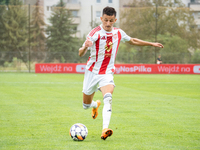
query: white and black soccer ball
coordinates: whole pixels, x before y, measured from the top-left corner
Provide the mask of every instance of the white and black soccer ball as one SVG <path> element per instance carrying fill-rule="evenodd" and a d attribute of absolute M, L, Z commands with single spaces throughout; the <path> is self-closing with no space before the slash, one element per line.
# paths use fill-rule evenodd
<path fill-rule="evenodd" d="M 80 123 L 77 123 L 73 125 L 72 126 L 70 129 L 70 134 L 71 138 L 75 141 L 82 141 L 87 137 L 88 131 L 87 127 L 84 125 Z"/>

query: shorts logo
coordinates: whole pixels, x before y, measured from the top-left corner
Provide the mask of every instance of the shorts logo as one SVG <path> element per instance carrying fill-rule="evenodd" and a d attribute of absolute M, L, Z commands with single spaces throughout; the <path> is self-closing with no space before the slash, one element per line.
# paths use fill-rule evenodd
<path fill-rule="evenodd" d="M 193 68 L 193 72 L 196 73 L 200 73 L 200 66 L 194 66 Z"/>
<path fill-rule="evenodd" d="M 114 83 L 114 81 L 112 80 L 108 83 Z"/>
<path fill-rule="evenodd" d="M 79 73 L 85 72 L 85 69 L 86 65 L 77 65 L 76 68 L 76 72 L 80 72 Z"/>

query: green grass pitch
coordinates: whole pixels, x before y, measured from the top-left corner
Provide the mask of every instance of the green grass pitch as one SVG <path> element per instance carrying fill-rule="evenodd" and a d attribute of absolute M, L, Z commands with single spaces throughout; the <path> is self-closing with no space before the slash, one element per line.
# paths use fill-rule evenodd
<path fill-rule="evenodd" d="M 100 139 L 102 128 L 102 111 L 103 105 L 101 105 L 97 119 L 93 120 L 91 116 L 91 109 L 85 111 L 82 107 L 82 90 L 83 74 L 51 74 L 17 73 L 0 73 L 0 149 L 3 150 L 62 150 L 70 149 L 91 150 L 113 149 L 120 150 L 168 150 L 193 150 L 200 149 L 200 75 L 114 75 L 114 79 L 116 86 L 113 96 L 111 123 L 109 127 L 114 131 L 113 135 L 105 141 Z M 69 135 L 69 128 L 76 123 L 82 123 L 86 125 L 89 131 L 87 138 L 81 142 L 73 141 Z M 103 104 L 102 96 L 100 92 L 96 92 L 94 99 L 100 99 Z"/>

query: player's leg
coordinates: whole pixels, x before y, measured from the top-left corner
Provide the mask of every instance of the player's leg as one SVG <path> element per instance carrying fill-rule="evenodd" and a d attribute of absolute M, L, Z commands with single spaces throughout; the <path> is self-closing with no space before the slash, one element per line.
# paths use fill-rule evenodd
<path fill-rule="evenodd" d="M 93 101 L 94 93 L 90 95 L 85 95 L 87 94 L 83 93 L 83 108 L 85 109 L 92 108 L 92 118 L 95 119 L 96 119 L 96 118 L 98 115 L 98 109 L 101 103 L 100 100 L 95 101 L 97 102 Z"/>
<path fill-rule="evenodd" d="M 85 109 L 92 108 L 92 118 L 95 119 L 97 117 L 98 113 L 98 107 L 99 107 L 101 103 L 98 99 L 96 102 L 94 101 L 93 100 L 94 95 L 96 90 L 97 90 L 97 86 L 98 82 L 97 82 L 95 74 L 94 74 L 91 72 L 87 70 L 86 70 L 84 78 L 83 87 L 83 108 Z"/>
<path fill-rule="evenodd" d="M 109 93 L 113 94 L 114 89 L 115 85 L 113 84 L 109 84 L 100 88 L 101 91 L 103 96 L 107 93 Z"/>
<path fill-rule="evenodd" d="M 101 88 L 102 93 L 103 97 L 104 106 L 103 109 L 103 129 L 108 128 L 110 122 L 112 111 L 112 94 L 114 90 L 114 85 L 110 84 L 110 85 L 105 86 Z"/>
<path fill-rule="evenodd" d="M 87 104 L 91 104 L 92 101 L 94 96 L 95 92 L 90 95 L 85 95 L 87 94 L 83 93 L 83 103 Z"/>
<path fill-rule="evenodd" d="M 108 136 L 110 136 L 114 133 L 113 132 L 112 130 L 108 128 L 110 122 L 112 110 L 112 94 L 114 90 L 114 86 L 113 84 L 109 84 L 109 85 L 104 86 L 100 88 L 103 96 L 104 105 L 103 110 L 103 129 L 101 137 L 104 141 Z"/>

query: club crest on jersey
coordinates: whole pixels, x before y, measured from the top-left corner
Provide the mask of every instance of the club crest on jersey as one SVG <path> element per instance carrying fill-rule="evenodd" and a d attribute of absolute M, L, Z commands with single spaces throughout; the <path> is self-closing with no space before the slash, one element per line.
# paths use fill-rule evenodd
<path fill-rule="evenodd" d="M 102 40 L 106 40 L 106 37 L 104 36 L 100 39 Z"/>
<path fill-rule="evenodd" d="M 113 38 L 116 40 L 117 38 L 117 34 L 114 34 Z"/>
<path fill-rule="evenodd" d="M 112 49 L 113 44 L 110 40 L 110 42 L 107 42 L 105 46 L 105 50 L 108 52 L 110 52 L 111 48 Z"/>

